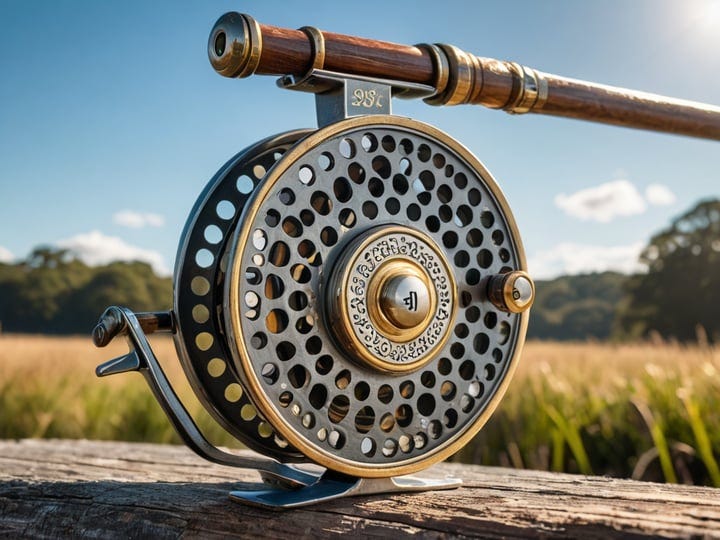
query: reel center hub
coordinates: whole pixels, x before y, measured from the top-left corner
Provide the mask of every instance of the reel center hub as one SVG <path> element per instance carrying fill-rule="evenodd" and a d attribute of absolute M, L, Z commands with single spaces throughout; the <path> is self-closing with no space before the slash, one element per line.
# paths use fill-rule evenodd
<path fill-rule="evenodd" d="M 378 292 L 377 299 L 373 299 L 373 303 L 379 307 L 379 317 L 374 317 L 376 326 L 391 334 L 398 331 L 417 330 L 422 331 L 432 313 L 436 299 L 435 290 L 429 282 L 429 276 L 416 265 L 407 261 L 393 260 L 385 264 L 382 278 L 377 276 L 370 285 L 371 291 L 376 282 L 381 282 L 376 288 Z"/>
<path fill-rule="evenodd" d="M 354 359 L 383 372 L 404 372 L 416 370 L 432 359 L 436 351 L 445 343 L 455 315 L 456 305 L 456 283 L 449 265 L 437 244 L 425 234 L 408 227 L 389 225 L 371 229 L 352 241 L 345 249 L 335 265 L 327 289 L 327 307 L 330 322 L 336 337 L 349 351 Z"/>

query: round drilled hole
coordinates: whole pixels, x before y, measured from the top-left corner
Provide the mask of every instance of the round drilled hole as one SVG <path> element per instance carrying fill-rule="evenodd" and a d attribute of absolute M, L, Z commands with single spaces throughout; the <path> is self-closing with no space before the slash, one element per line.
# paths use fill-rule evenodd
<path fill-rule="evenodd" d="M 437 195 L 438 199 L 441 203 L 446 204 L 451 201 L 453 196 L 453 191 L 448 185 L 444 184 L 439 186 L 437 191 Z"/>
<path fill-rule="evenodd" d="M 223 237 L 222 230 L 218 226 L 214 225 L 208 225 L 204 231 L 204 237 L 207 242 L 211 244 L 216 244 L 220 242 Z"/>
<path fill-rule="evenodd" d="M 420 219 L 421 215 L 421 211 L 418 205 L 413 203 L 408 206 L 406 212 L 408 218 L 412 221 L 416 221 Z"/>
<path fill-rule="evenodd" d="M 316 361 L 315 368 L 316 372 L 321 375 L 326 375 L 332 370 L 334 362 L 330 355 L 323 355 Z"/>
<path fill-rule="evenodd" d="M 304 284 L 309 282 L 312 276 L 309 268 L 304 265 L 300 264 L 296 264 L 291 267 L 290 274 L 295 281 L 301 284 Z"/>
<path fill-rule="evenodd" d="M 352 228 L 356 223 L 356 217 L 355 213 L 351 210 L 346 208 L 342 210 L 339 214 L 338 219 L 339 223 L 344 227 L 348 228 Z"/>
<path fill-rule="evenodd" d="M 291 359 L 295 356 L 296 352 L 296 347 L 291 343 L 287 341 L 284 341 L 279 343 L 276 347 L 276 355 L 280 361 L 287 361 Z"/>
<path fill-rule="evenodd" d="M 367 433 L 371 430 L 374 425 L 375 421 L 375 413 L 373 409 L 369 406 L 365 406 L 358 411 L 355 416 L 355 426 L 356 430 L 360 433 Z"/>
<path fill-rule="evenodd" d="M 395 425 L 395 419 L 393 415 L 389 413 L 385 413 L 380 419 L 379 424 L 380 429 L 385 432 L 388 433 L 394 429 Z"/>
<path fill-rule="evenodd" d="M 357 400 L 363 401 L 369 397 L 370 393 L 370 387 L 368 383 L 361 381 L 356 384 L 354 390 L 354 395 Z"/>
<path fill-rule="evenodd" d="M 378 211 L 377 205 L 371 201 L 366 201 L 362 206 L 362 211 L 365 216 L 369 219 L 374 219 L 377 217 Z"/>
<path fill-rule="evenodd" d="M 328 417 L 331 422 L 336 424 L 341 422 L 346 416 L 349 410 L 350 402 L 347 396 L 343 395 L 337 395 L 332 400 L 328 408 Z"/>
<path fill-rule="evenodd" d="M 286 235 L 290 237 L 295 238 L 300 237 L 303 233 L 303 227 L 300 221 L 296 218 L 292 216 L 288 216 L 283 220 L 282 224 L 282 228 Z"/>
<path fill-rule="evenodd" d="M 469 380 L 473 378 L 475 373 L 475 364 L 470 360 L 465 360 L 459 367 L 459 374 L 461 378 L 465 380 Z"/>
<path fill-rule="evenodd" d="M 407 192 L 409 188 L 409 184 L 407 178 L 402 175 L 395 175 L 392 182 L 393 188 L 398 195 L 403 195 Z"/>
<path fill-rule="evenodd" d="M 295 327 L 298 332 L 302 334 L 307 334 L 313 329 L 314 325 L 314 319 L 311 315 L 307 315 L 304 317 L 299 318 L 296 322 Z"/>
<path fill-rule="evenodd" d="M 362 136 L 361 141 L 361 145 L 364 151 L 369 152 L 374 152 L 378 147 L 378 143 L 377 139 L 375 135 L 371 133 L 367 133 Z"/>
<path fill-rule="evenodd" d="M 201 268 L 206 268 L 210 267 L 213 263 L 215 259 L 214 255 L 207 249 L 204 248 L 197 251 L 195 259 L 197 265 Z"/>
<path fill-rule="evenodd" d="M 475 336 L 473 343 L 473 347 L 476 353 L 481 354 L 485 354 L 489 348 L 490 340 L 488 335 L 484 333 L 480 333 Z"/>
<path fill-rule="evenodd" d="M 377 198 L 382 196 L 384 192 L 384 185 L 382 181 L 378 178 L 371 178 L 368 184 L 368 189 L 371 195 Z"/>
<path fill-rule="evenodd" d="M 491 212 L 487 211 L 483 211 L 480 216 L 480 221 L 483 226 L 483 227 L 488 228 L 492 227 L 495 221 L 494 215 Z"/>
<path fill-rule="evenodd" d="M 493 260 L 493 256 L 491 252 L 487 249 L 483 249 L 478 252 L 477 258 L 477 262 L 480 267 L 484 269 L 489 268 L 492 264 Z"/>
<path fill-rule="evenodd" d="M 438 439 L 442 434 L 442 424 L 438 420 L 434 420 L 429 423 L 428 428 L 428 435 L 433 439 Z"/>
<path fill-rule="evenodd" d="M 322 344 L 323 346 L 322 339 L 318 336 L 311 336 L 306 342 L 305 348 L 307 353 L 311 355 L 315 355 L 320 353 L 322 349 Z"/>
<path fill-rule="evenodd" d="M 262 366 L 261 371 L 261 376 L 267 385 L 272 385 L 277 382 L 279 375 L 279 371 L 276 365 L 271 363 L 267 363 Z"/>
<path fill-rule="evenodd" d="M 347 159 L 351 159 L 355 155 L 356 151 L 354 142 L 348 138 L 343 138 L 339 143 L 338 150 L 341 156 Z"/>
<path fill-rule="evenodd" d="M 389 197 L 385 203 L 385 207 L 388 213 L 392 215 L 396 215 L 400 210 L 401 206 L 399 200 L 393 197 Z"/>
<path fill-rule="evenodd" d="M 362 184 L 364 181 L 366 176 L 364 168 L 357 162 L 352 162 L 348 167 L 348 175 L 352 181 L 358 184 Z"/>
<path fill-rule="evenodd" d="M 332 202 L 325 192 L 319 191 L 315 191 L 312 195 L 310 200 L 312 208 L 320 215 L 328 215 L 332 209 Z"/>
<path fill-rule="evenodd" d="M 266 334 L 262 332 L 257 332 L 251 337 L 250 342 L 251 347 L 257 350 L 261 350 L 267 345 L 268 339 Z"/>
<path fill-rule="evenodd" d="M 363 454 L 368 457 L 373 457 L 376 452 L 376 444 L 374 440 L 370 437 L 366 437 L 362 439 L 360 447 Z"/>
<path fill-rule="evenodd" d="M 378 174 L 381 178 L 385 179 L 389 178 L 392 172 L 392 168 L 390 163 L 388 159 L 384 156 L 376 156 L 372 161 L 372 167 L 376 174 Z"/>
<path fill-rule="evenodd" d="M 394 137 L 387 135 L 382 138 L 381 143 L 383 149 L 387 152 L 394 152 L 396 148 L 396 143 Z"/>
<path fill-rule="evenodd" d="M 300 311 L 306 308 L 308 304 L 308 297 L 304 292 L 300 291 L 295 291 L 289 295 L 288 300 L 288 304 L 291 309 L 295 311 Z"/>
<path fill-rule="evenodd" d="M 420 144 L 418 148 L 417 154 L 420 161 L 425 162 L 429 161 L 431 157 L 432 152 L 428 145 L 424 144 Z"/>
<path fill-rule="evenodd" d="M 456 212 L 456 225 L 463 227 L 469 225 L 473 219 L 473 214 L 472 210 L 469 206 L 465 205 L 461 205 Z"/>
<path fill-rule="evenodd" d="M 346 389 L 349 385 L 351 381 L 352 376 L 349 370 L 346 369 L 339 372 L 335 378 L 335 384 L 338 389 L 342 390 Z"/>
<path fill-rule="evenodd" d="M 289 188 L 283 188 L 278 194 L 279 200 L 284 204 L 289 206 L 295 203 L 295 195 L 293 191 Z"/>
<path fill-rule="evenodd" d="M 452 231 L 448 231 L 442 235 L 442 239 L 443 243 L 446 248 L 451 249 L 456 247 L 458 242 L 458 236 L 456 232 Z"/>
<path fill-rule="evenodd" d="M 397 452 L 398 446 L 397 442 L 393 439 L 386 439 L 383 444 L 382 452 L 383 456 L 388 457 L 393 457 Z"/>
<path fill-rule="evenodd" d="M 455 184 L 458 189 L 464 189 L 467 185 L 467 178 L 464 173 L 460 172 L 455 175 L 454 182 Z"/>
<path fill-rule="evenodd" d="M 284 310 L 280 309 L 272 309 L 265 319 L 265 325 L 268 330 L 272 333 L 280 333 L 284 331 L 287 327 L 288 323 L 288 318 L 287 314 Z"/>
<path fill-rule="evenodd" d="M 468 196 L 467 196 L 469 204 L 473 206 L 476 206 L 480 204 L 481 200 L 481 194 L 479 190 L 475 188 L 473 188 L 468 191 Z"/>
<path fill-rule="evenodd" d="M 394 392 L 392 387 L 386 384 L 381 386 L 378 390 L 378 398 L 382 403 L 386 404 L 393 400 Z"/>
<path fill-rule="evenodd" d="M 276 227 L 279 223 L 281 218 L 280 214 L 277 210 L 271 209 L 266 212 L 265 222 L 268 226 L 272 228 Z"/>
<path fill-rule="evenodd" d="M 431 388 L 434 387 L 436 380 L 434 373 L 431 371 L 424 371 L 421 376 L 421 384 L 427 388 Z"/>
<path fill-rule="evenodd" d="M 245 175 L 241 175 L 237 180 L 236 185 L 237 190 L 242 194 L 246 195 L 252 192 L 254 185 L 253 180 L 249 176 Z"/>
<path fill-rule="evenodd" d="M 342 177 L 338 177 L 333 184 L 333 192 L 336 199 L 340 202 L 344 203 L 349 201 L 352 197 L 353 191 L 349 181 Z"/>
<path fill-rule="evenodd" d="M 328 152 L 323 152 L 318 158 L 318 166 L 324 171 L 329 171 L 333 168 L 334 164 L 334 159 L 332 155 Z"/>
<path fill-rule="evenodd" d="M 311 166 L 304 165 L 299 168 L 298 174 L 298 178 L 301 183 L 305 185 L 312 185 L 315 181 L 315 173 Z"/>
<path fill-rule="evenodd" d="M 395 419 L 398 425 L 403 428 L 407 427 L 411 424 L 413 417 L 413 410 L 411 406 L 407 404 L 402 404 L 396 409 L 395 414 Z"/>
<path fill-rule="evenodd" d="M 455 427 L 457 423 L 458 417 L 458 413 L 453 409 L 448 409 L 443 416 L 443 422 L 445 426 L 450 429 Z"/>
<path fill-rule="evenodd" d="M 265 281 L 264 290 L 265 297 L 269 299 L 276 299 L 280 297 L 283 293 L 285 288 L 282 279 L 278 276 L 274 274 L 268 274 Z"/>
<path fill-rule="evenodd" d="M 326 403 L 328 394 L 325 386 L 321 384 L 315 384 L 312 388 L 308 396 L 308 400 L 311 405 L 317 410 L 322 409 Z"/>
<path fill-rule="evenodd" d="M 435 409 L 436 404 L 435 399 L 433 395 L 429 393 L 426 393 L 421 395 L 418 399 L 417 405 L 417 409 L 420 414 L 427 417 L 432 415 Z"/>
<path fill-rule="evenodd" d="M 217 204 L 216 209 L 216 213 L 220 219 L 227 220 L 232 219 L 236 211 L 235 207 L 231 202 L 226 200 L 222 200 Z"/>
<path fill-rule="evenodd" d="M 450 352 L 452 357 L 456 359 L 460 359 L 464 356 L 465 352 L 465 347 L 460 343 L 456 343 L 451 344 Z"/>
<path fill-rule="evenodd" d="M 438 361 L 437 369 L 440 374 L 445 376 L 449 375 L 452 369 L 452 365 L 451 361 L 447 358 L 442 357 Z"/>
<path fill-rule="evenodd" d="M 276 241 L 272 246 L 269 253 L 269 262 L 277 267 L 284 267 L 289 261 L 290 255 L 290 251 L 288 246 L 285 242 L 281 241 Z"/>
<path fill-rule="evenodd" d="M 330 227 L 324 227 L 321 232 L 320 237 L 323 244 L 330 247 L 336 244 L 338 240 L 338 236 L 337 232 L 334 228 Z"/>
<path fill-rule="evenodd" d="M 308 370 L 302 364 L 297 364 L 288 371 L 287 376 L 288 380 L 294 388 L 298 389 L 302 388 L 308 384 L 310 380 L 310 375 Z"/>
<path fill-rule="evenodd" d="M 399 388 L 399 392 L 401 396 L 405 399 L 409 399 L 414 395 L 415 386 L 412 381 L 408 380 L 401 383 Z"/>
<path fill-rule="evenodd" d="M 451 401 L 455 397 L 456 393 L 456 387 L 454 383 L 450 381 L 444 381 L 441 385 L 440 390 L 440 394 L 443 400 L 447 401 Z"/>
<path fill-rule="evenodd" d="M 440 228 L 440 219 L 436 216 L 432 215 L 427 217 L 425 223 L 427 228 L 429 232 L 434 233 L 438 232 Z"/>

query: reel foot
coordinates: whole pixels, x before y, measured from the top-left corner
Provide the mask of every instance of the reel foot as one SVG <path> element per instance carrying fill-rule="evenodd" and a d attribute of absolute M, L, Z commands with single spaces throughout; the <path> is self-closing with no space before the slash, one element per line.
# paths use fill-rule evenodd
<path fill-rule="evenodd" d="M 409 492 L 456 489 L 462 485 L 462 480 L 456 478 L 434 479 L 426 479 L 409 476 L 405 476 L 386 478 L 364 478 L 342 477 L 327 471 L 316 483 L 296 490 L 268 489 L 261 490 L 233 491 L 229 493 L 230 499 L 237 502 L 267 509 L 284 509 L 297 508 L 335 499 L 354 496 Z"/>

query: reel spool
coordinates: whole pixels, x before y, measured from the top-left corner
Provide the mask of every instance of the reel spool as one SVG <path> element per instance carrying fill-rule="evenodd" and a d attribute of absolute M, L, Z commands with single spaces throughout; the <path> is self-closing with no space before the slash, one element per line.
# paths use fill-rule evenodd
<path fill-rule="evenodd" d="M 320 129 L 291 131 L 262 140 L 237 154 L 213 177 L 192 209 L 180 242 L 174 278 L 174 309 L 170 315 L 136 314 L 122 308 L 108 308 L 95 331 L 95 342 L 101 346 L 120 333 L 128 336 L 132 352 L 97 368 L 100 375 L 140 369 L 186 443 L 203 457 L 225 464 L 257 468 L 276 489 L 230 494 L 233 498 L 265 506 L 296 506 L 349 494 L 456 487 L 458 480 L 429 481 L 389 478 L 419 471 L 450 456 L 470 440 L 485 423 L 506 390 L 521 351 L 534 292 L 517 227 L 504 196 L 488 171 L 466 148 L 435 127 L 389 114 L 392 90 L 416 93 L 426 89 L 392 81 L 347 78 L 315 69 L 302 79 L 282 79 L 284 87 L 316 92 Z M 246 458 L 223 453 L 206 442 L 174 394 L 145 339 L 144 331 L 172 330 L 181 364 L 200 401 L 223 427 L 250 448 L 276 461 Z M 369 100 L 370 91 L 384 114 L 356 115 L 358 87 Z M 322 477 L 283 463 L 311 461 L 328 469 Z M 217 24 L 210 45 L 211 62 L 228 62 L 217 48 Z"/>

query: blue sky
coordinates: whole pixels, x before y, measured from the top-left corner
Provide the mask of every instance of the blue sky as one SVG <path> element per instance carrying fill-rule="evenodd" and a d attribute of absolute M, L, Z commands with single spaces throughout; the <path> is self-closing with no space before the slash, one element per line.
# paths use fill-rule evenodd
<path fill-rule="evenodd" d="M 247 145 L 272 133 L 315 125 L 313 97 L 279 90 L 270 76 L 231 81 L 216 74 L 207 63 L 206 40 L 215 19 L 228 10 L 247 12 L 263 23 L 294 28 L 305 26 L 403 43 L 448 42 L 482 56 L 516 61 L 547 72 L 720 105 L 720 1 L 671 1 L 423 2 L 355 2 L 185 1 L 65 2 L 4 0 L 0 2 L 0 261 L 22 258 L 41 243 L 75 248 L 91 263 L 113 258 L 144 258 L 165 272 L 171 269 L 184 221 L 205 183 L 228 158 Z M 658 230 L 701 198 L 720 195 L 720 145 L 714 142 L 533 115 L 513 116 L 477 107 L 435 108 L 419 102 L 397 101 L 394 112 L 438 126 L 471 149 L 496 177 L 514 210 L 534 275 L 541 277 L 608 268 L 632 269 L 638 250 Z M 595 213 L 597 198 L 613 202 Z"/>

